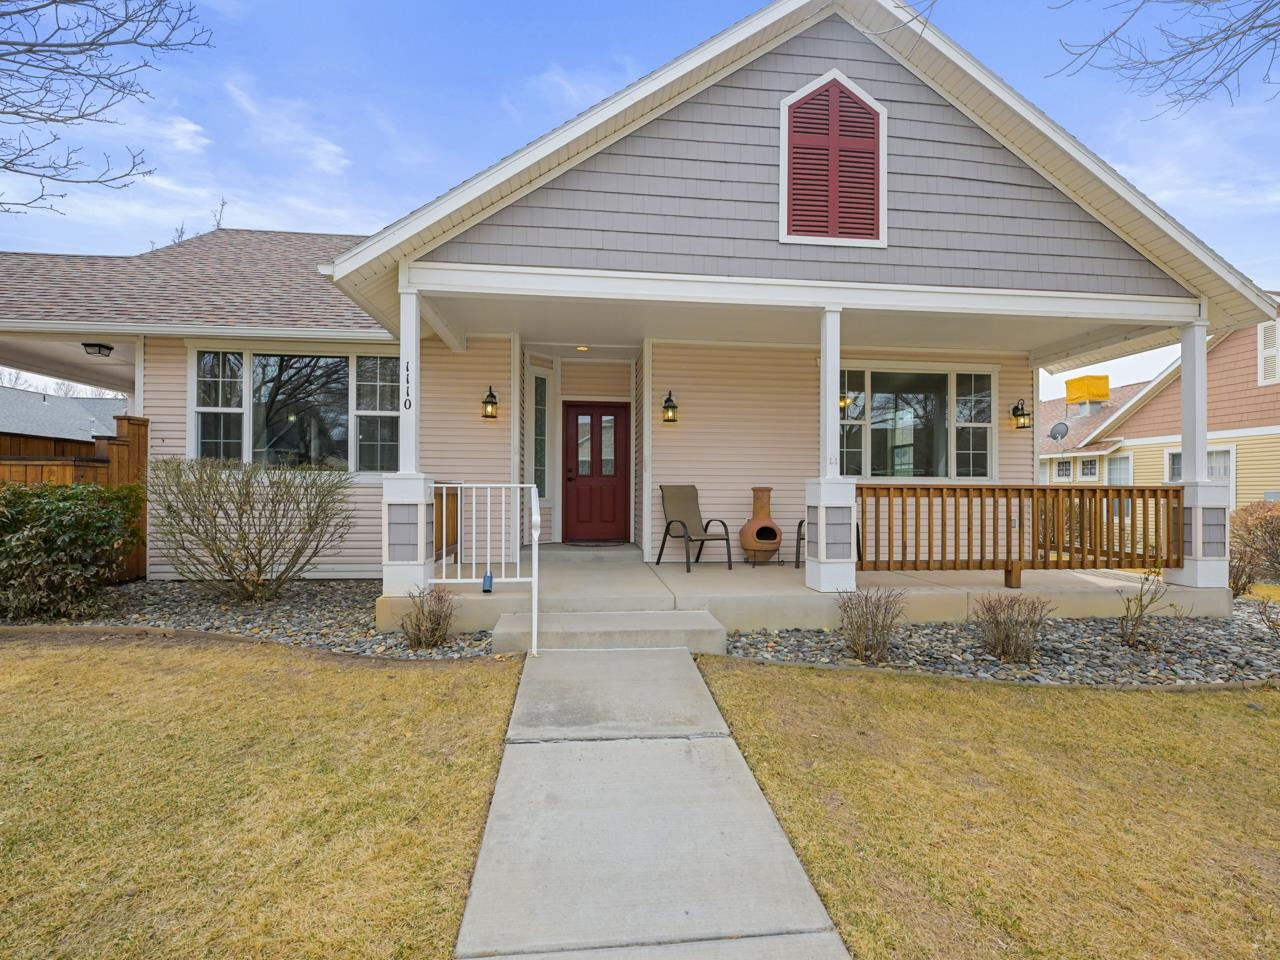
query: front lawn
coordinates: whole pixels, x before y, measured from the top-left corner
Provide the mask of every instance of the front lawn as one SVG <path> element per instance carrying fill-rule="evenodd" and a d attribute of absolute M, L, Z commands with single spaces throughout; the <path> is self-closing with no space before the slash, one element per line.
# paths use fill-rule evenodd
<path fill-rule="evenodd" d="M 34 638 L 0 643 L 0 957 L 450 958 L 501 754 L 502 740 L 520 670 L 518 661 L 391 665 L 291 650 L 272 644 Z"/>
<path fill-rule="evenodd" d="M 1179 694 L 1052 689 L 746 663 L 703 657 L 699 664 L 725 717 L 847 943 L 860 960 L 876 958 L 1247 958 L 1280 957 L 1280 690 Z"/>

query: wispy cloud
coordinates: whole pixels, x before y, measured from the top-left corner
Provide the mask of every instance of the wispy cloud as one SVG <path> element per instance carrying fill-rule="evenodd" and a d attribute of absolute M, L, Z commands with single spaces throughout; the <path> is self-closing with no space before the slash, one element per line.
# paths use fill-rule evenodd
<path fill-rule="evenodd" d="M 306 105 L 298 101 L 272 98 L 259 99 L 250 92 L 250 80 L 242 74 L 226 80 L 224 87 L 231 100 L 249 120 L 254 133 L 262 143 L 278 148 L 303 159 L 317 172 L 329 175 L 341 174 L 351 163 L 343 147 L 332 140 L 312 130 L 302 118 L 306 112 Z"/>
<path fill-rule="evenodd" d="M 501 107 L 511 116 L 521 118 L 541 115 L 549 110 L 558 115 L 575 114 L 607 98 L 632 82 L 640 75 L 640 67 L 633 58 L 622 56 L 607 64 L 567 68 L 555 62 L 501 97 Z"/>
<path fill-rule="evenodd" d="M 122 118 L 130 138 L 138 138 L 162 149 L 187 154 L 201 154 L 213 142 L 202 125 L 187 117 L 179 115 L 153 116 L 144 111 L 135 111 Z"/>

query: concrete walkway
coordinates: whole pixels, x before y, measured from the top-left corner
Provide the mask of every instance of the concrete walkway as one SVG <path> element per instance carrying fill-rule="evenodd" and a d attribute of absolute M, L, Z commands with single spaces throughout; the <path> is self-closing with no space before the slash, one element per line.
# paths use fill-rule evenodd
<path fill-rule="evenodd" d="M 744 760 L 687 650 L 553 651 L 527 661 L 510 725 L 506 748 L 457 947 L 458 958 L 507 957 L 517 960 L 769 960 L 848 960 L 848 954 Z"/>

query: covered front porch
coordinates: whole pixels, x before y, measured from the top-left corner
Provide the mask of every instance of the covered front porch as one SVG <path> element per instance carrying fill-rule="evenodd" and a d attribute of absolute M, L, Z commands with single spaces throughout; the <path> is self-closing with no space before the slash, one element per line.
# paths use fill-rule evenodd
<path fill-rule="evenodd" d="M 484 611 L 525 590 L 530 570 L 511 571 L 518 546 L 604 540 L 630 543 L 633 570 L 611 569 L 543 570 L 542 611 L 556 608 L 558 581 L 577 609 L 607 610 L 627 583 L 666 608 L 723 602 L 729 622 L 771 627 L 832 621 L 834 591 L 893 583 L 912 589 L 919 618 L 954 619 L 966 616 L 971 595 L 988 587 L 1063 590 L 1080 614 L 1114 613 L 1124 582 L 1104 571 L 1161 568 L 1172 585 L 1215 592 L 1183 606 L 1204 613 L 1225 613 L 1226 499 L 1206 478 L 1204 365 L 1210 311 L 1202 301 L 1179 298 L 768 281 L 413 263 L 401 269 L 399 336 L 406 399 L 424 396 L 486 338 L 510 338 L 509 394 L 496 396 L 498 425 L 510 416 L 512 483 L 488 485 L 481 511 L 452 485 L 410 469 L 386 479 L 384 527 L 388 534 L 381 624 L 413 589 L 442 581 L 467 590 L 487 573 L 498 586 Z M 1184 370 L 1184 483 L 1146 488 L 1036 485 L 1037 438 L 1047 427 L 1019 414 L 1036 410 L 1038 374 L 1169 341 L 1182 343 Z M 661 488 L 680 484 L 697 487 L 703 518 L 725 521 L 738 570 L 641 567 L 656 560 L 667 526 Z M 772 487 L 772 512 L 788 567 L 744 568 L 737 530 L 752 516 L 752 487 Z M 604 473 L 612 482 L 610 535 L 594 536 L 569 521 L 582 504 L 570 500 Z M 422 463 L 417 446 L 436 426 L 410 402 L 400 414 L 401 464 Z M 706 558 L 723 561 L 723 545 L 713 544 Z M 684 559 L 678 542 L 666 557 Z M 792 561 L 801 536 L 800 568 Z"/>

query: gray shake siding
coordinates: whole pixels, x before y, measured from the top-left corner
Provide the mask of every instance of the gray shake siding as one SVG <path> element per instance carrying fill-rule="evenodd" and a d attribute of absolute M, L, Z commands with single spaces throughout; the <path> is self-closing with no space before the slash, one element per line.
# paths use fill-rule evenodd
<path fill-rule="evenodd" d="M 822 281 L 872 282 L 1147 295 L 1187 296 L 1183 289 L 845 21 L 834 16 L 790 40 L 423 257 L 438 262 L 623 270 Z M 884 104 L 888 112 L 889 248 L 883 249 L 780 243 L 778 239 L 779 109 L 782 99 L 835 66 Z"/>

